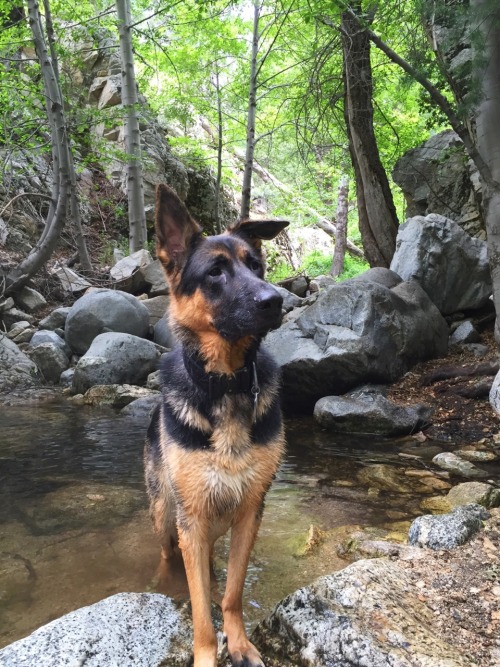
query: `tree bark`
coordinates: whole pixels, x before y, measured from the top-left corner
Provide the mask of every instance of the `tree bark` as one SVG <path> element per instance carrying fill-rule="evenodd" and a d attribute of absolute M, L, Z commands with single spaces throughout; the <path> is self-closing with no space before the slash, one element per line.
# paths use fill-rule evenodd
<path fill-rule="evenodd" d="M 37 0 L 27 0 L 28 15 L 36 52 L 41 68 L 48 120 L 50 126 L 56 160 L 53 166 L 57 176 L 53 181 L 52 192 L 53 205 L 46 221 L 45 229 L 36 245 L 22 262 L 13 270 L 7 274 L 5 294 L 10 294 L 17 291 L 48 261 L 54 250 L 65 222 L 67 207 L 67 200 L 71 187 L 70 177 L 69 140 L 64 114 L 61 90 L 45 39 Z"/>
<path fill-rule="evenodd" d="M 495 336 L 497 343 L 500 343 L 500 177 L 500 134 L 498 130 L 498 124 L 500 116 L 500 6 L 488 0 L 471 0 L 470 9 L 482 37 L 482 45 L 476 43 L 473 65 L 474 69 L 473 76 L 482 84 L 482 100 L 477 109 L 476 124 L 477 147 L 492 176 L 488 183 L 483 177 L 483 208 L 485 214 L 489 260 L 493 286 L 493 296 L 496 313 Z"/>
<path fill-rule="evenodd" d="M 69 153 L 68 157 L 69 165 L 69 173 L 71 186 L 69 195 L 70 215 L 70 219 L 74 232 L 74 238 L 78 253 L 81 268 L 89 274 L 92 270 L 92 266 L 89 255 L 83 232 L 79 203 L 78 199 L 77 180 L 72 151 L 68 140 L 68 145 Z M 49 0 L 43 0 L 46 30 L 51 57 L 55 75 L 58 81 L 60 79 L 57 55 L 55 48 L 55 33 L 52 20 L 52 15 Z M 54 134 L 52 135 L 53 143 L 52 153 L 54 166 L 54 171 L 57 164 L 57 148 L 54 146 L 55 140 Z M 57 192 L 57 183 L 58 179 L 56 175 L 55 180 L 55 187 Z"/>
<path fill-rule="evenodd" d="M 219 63 L 217 62 L 215 66 L 216 67 L 215 76 L 215 82 L 217 101 L 217 117 L 218 121 L 217 138 L 217 168 L 216 181 L 215 204 L 215 209 L 214 213 L 216 230 L 218 234 L 221 234 L 222 230 L 220 218 L 220 202 L 221 192 L 222 170 L 223 135 L 222 96 L 220 86 L 220 76 Z"/>
<path fill-rule="evenodd" d="M 389 266 L 395 250 L 395 244 L 398 228 L 398 221 L 387 177 L 380 159 L 373 126 L 372 77 L 370 58 L 370 41 L 365 31 L 361 30 L 357 19 L 351 12 L 347 11 L 342 14 L 341 28 L 344 63 L 344 84 L 345 88 L 344 111 L 349 141 L 349 148 L 355 176 L 360 231 L 366 258 L 371 266 Z M 356 8 L 360 10 L 360 3 L 356 3 Z"/>
<path fill-rule="evenodd" d="M 250 212 L 252 177 L 252 169 L 254 157 L 255 143 L 255 132 L 256 110 L 257 103 L 256 99 L 257 83 L 257 60 L 259 44 L 259 23 L 260 9 L 259 0 L 254 0 L 254 10 L 252 44 L 250 71 L 249 102 L 247 120 L 247 128 L 246 149 L 242 188 L 242 196 L 240 214 L 240 219 L 245 220 L 249 218 Z"/>
<path fill-rule="evenodd" d="M 130 4 L 128 0 L 116 0 L 116 5 L 119 22 L 119 30 L 122 77 L 122 101 L 125 114 L 124 128 L 126 152 L 128 156 L 127 165 L 127 188 L 129 223 L 129 241 L 130 251 L 134 252 L 145 247 L 147 240 L 147 232 L 144 201 L 141 154 L 141 144 L 138 108 L 138 96 L 135 75 L 131 28 Z"/>
<path fill-rule="evenodd" d="M 338 198 L 336 218 L 335 244 L 332 267 L 330 273 L 332 277 L 337 278 L 341 275 L 344 270 L 344 263 L 347 244 L 348 203 L 349 180 L 347 175 L 342 175 L 338 190 Z"/>

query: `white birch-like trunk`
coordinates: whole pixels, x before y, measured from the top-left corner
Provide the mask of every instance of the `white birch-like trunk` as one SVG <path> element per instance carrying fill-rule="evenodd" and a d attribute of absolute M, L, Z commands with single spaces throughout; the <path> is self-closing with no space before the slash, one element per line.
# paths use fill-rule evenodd
<path fill-rule="evenodd" d="M 338 196 L 336 216 L 335 244 L 332 267 L 330 273 L 332 277 L 336 278 L 341 275 L 344 270 L 344 263 L 347 244 L 348 203 L 349 179 L 348 175 L 343 175 L 340 180 L 338 191 Z"/>
<path fill-rule="evenodd" d="M 129 243 L 130 251 L 134 252 L 145 247 L 147 239 L 147 233 L 145 213 L 141 156 L 141 144 L 138 107 L 138 96 L 135 76 L 134 61 L 132 43 L 130 5 L 129 0 L 116 0 L 116 6 L 119 22 L 119 29 L 122 83 L 122 102 L 125 114 L 124 123 L 125 146 L 128 157 L 127 164 L 127 190 L 129 221 Z"/>

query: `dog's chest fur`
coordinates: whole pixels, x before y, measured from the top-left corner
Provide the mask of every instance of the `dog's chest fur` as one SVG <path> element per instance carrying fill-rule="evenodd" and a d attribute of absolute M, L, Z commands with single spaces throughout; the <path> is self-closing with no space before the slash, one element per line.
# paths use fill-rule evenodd
<path fill-rule="evenodd" d="M 224 517 L 230 517 L 249 500 L 263 498 L 270 485 L 283 454 L 284 442 L 278 395 L 278 380 L 274 363 L 266 353 L 259 352 L 257 362 L 260 392 L 255 413 L 252 396 L 247 393 L 228 395 L 212 403 L 188 375 L 178 351 L 167 357 L 162 367 L 163 387 L 163 401 L 158 419 L 158 444 L 156 473 L 162 486 L 172 490 L 179 512 L 188 516 L 203 516 L 217 519 L 225 524 Z"/>

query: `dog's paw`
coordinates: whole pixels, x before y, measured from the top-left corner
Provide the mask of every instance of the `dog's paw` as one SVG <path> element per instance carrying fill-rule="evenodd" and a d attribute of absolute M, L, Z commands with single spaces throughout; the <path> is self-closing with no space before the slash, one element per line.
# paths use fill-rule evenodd
<path fill-rule="evenodd" d="M 241 645 L 236 647 L 228 646 L 229 653 L 233 667 L 265 667 L 260 654 L 253 644 L 252 644 L 247 640 Z"/>

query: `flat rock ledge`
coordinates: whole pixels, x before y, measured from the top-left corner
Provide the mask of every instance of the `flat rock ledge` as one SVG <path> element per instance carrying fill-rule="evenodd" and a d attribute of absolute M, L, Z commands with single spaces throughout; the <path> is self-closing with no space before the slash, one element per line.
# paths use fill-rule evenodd
<path fill-rule="evenodd" d="M 320 578 L 311 585 L 300 589 L 280 602 L 272 613 L 254 631 L 253 640 L 264 655 L 273 657 L 281 665 L 300 667 L 352 667 L 356 666 L 385 667 L 467 667 L 473 664 L 467 657 L 441 639 L 433 630 L 435 619 L 432 613 L 411 591 L 412 587 L 407 572 L 396 564 L 383 559 L 358 561 L 338 573 Z"/>
<path fill-rule="evenodd" d="M 135 593 L 121 593 L 105 599 L 93 605 L 76 610 L 40 628 L 27 637 L 0 650 L 0 667 L 11 667 L 124 667 L 128 665 L 139 667 L 157 667 L 162 663 L 174 667 L 188 667 L 192 652 L 192 632 L 188 606 L 180 607 L 169 598 L 159 594 Z"/>

